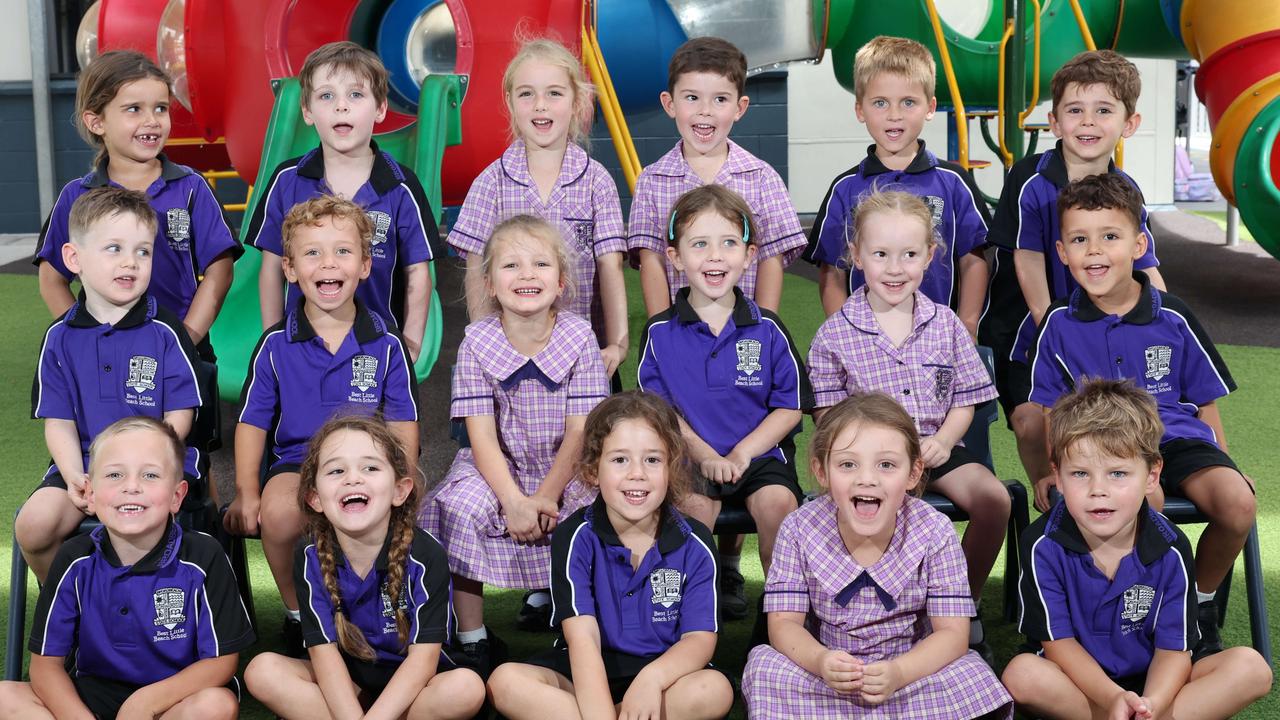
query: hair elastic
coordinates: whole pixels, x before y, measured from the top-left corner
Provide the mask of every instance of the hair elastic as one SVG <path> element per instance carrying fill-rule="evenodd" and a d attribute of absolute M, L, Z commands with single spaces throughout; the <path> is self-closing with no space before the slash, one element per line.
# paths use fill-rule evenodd
<path fill-rule="evenodd" d="M 750 244 L 750 227 L 747 215 L 744 213 L 742 216 L 742 238 L 744 245 Z M 670 217 L 668 235 L 669 242 L 676 243 L 675 228 L 677 213 L 673 210 Z"/>

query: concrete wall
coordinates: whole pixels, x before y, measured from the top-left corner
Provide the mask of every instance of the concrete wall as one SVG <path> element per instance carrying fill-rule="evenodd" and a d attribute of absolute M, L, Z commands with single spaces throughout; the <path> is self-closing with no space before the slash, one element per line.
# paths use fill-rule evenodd
<path fill-rule="evenodd" d="M 26 0 L 0 0 L 0 16 L 9 19 L 0 24 L 0 82 L 9 81 L 30 81 L 31 75 L 29 37 Z"/>
<path fill-rule="evenodd" d="M 6 170 L 0 174 L 0 233 L 22 233 L 39 231 L 44 218 L 40 216 L 36 175 L 35 138 L 32 117 L 31 84 L 27 82 L 0 82 L 0 167 Z M 88 172 L 94 153 L 80 138 L 71 123 L 75 98 L 75 86 L 73 80 L 56 80 L 51 83 L 52 122 L 54 139 L 55 193 L 67 182 Z"/>

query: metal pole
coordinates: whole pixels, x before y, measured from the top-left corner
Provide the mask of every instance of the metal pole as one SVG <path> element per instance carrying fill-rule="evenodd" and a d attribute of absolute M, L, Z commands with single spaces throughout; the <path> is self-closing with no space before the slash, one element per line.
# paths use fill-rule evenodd
<path fill-rule="evenodd" d="M 53 139 L 52 135 L 47 38 L 46 4 L 44 0 L 27 0 L 27 13 L 30 41 L 33 117 L 39 201 L 41 218 L 46 217 L 52 209 L 54 201 Z"/>
<path fill-rule="evenodd" d="M 1235 205 L 1228 204 L 1226 212 L 1226 246 L 1233 247 L 1239 245 L 1239 210 Z"/>
<path fill-rule="evenodd" d="M 1005 59 L 1006 67 L 1006 79 L 1004 104 L 1006 113 L 1005 136 L 1005 145 L 1012 155 L 1015 162 L 1021 158 L 1025 151 L 1025 136 L 1018 120 L 1019 115 L 1026 104 L 1026 92 L 1028 72 L 1025 55 L 1026 35 L 1026 7 L 1025 0 L 1005 0 L 1004 11 L 1006 22 L 1012 21 L 1014 30 L 1008 46 Z M 1036 77 L 1032 82 L 1039 82 Z"/>

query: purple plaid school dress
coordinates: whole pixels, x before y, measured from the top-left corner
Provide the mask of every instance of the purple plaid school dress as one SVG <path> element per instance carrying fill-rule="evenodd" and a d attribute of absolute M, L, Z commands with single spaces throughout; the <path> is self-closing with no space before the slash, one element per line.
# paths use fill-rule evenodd
<path fill-rule="evenodd" d="M 950 521 L 918 498 L 908 497 L 898 512 L 894 532 L 884 556 L 865 569 L 852 558 L 838 533 L 836 504 L 827 495 L 792 512 L 781 525 L 765 589 L 764 611 L 812 613 L 819 623 L 818 640 L 828 648 L 843 650 L 867 664 L 903 655 L 930 633 L 928 616 L 973 616 L 974 609 L 967 582 L 965 561 Z M 830 718 L 860 718 L 928 720 L 963 720 L 1004 708 L 1004 717 L 1012 717 L 1012 700 L 992 671 L 972 650 L 935 673 L 901 688 L 880 705 L 867 704 L 859 696 L 836 694 L 820 677 L 810 673 L 770 646 L 764 644 L 751 650 L 741 683 L 751 719 L 816 720 Z"/>
<path fill-rule="evenodd" d="M 754 299 L 758 262 L 780 254 L 784 268 L 799 257 L 807 242 L 786 186 L 772 167 L 729 139 L 727 157 L 714 182 L 741 195 L 752 210 L 760 237 L 751 239 L 758 247 L 755 261 L 743 273 L 737 285 L 747 297 Z M 680 140 L 672 150 L 644 169 L 638 179 L 628 221 L 628 247 L 632 252 L 644 249 L 663 254 L 668 246 L 670 212 L 681 195 L 704 184 L 684 158 Z M 667 260 L 667 278 L 672 300 L 679 289 L 688 285 L 687 277 Z"/>
<path fill-rule="evenodd" d="M 482 252 L 494 228 L 503 221 L 519 214 L 538 216 L 559 229 L 568 247 L 575 281 L 571 300 L 563 308 L 589 319 L 599 338 L 604 334 L 603 315 L 596 275 L 598 258 L 613 252 L 626 252 L 626 238 L 616 186 L 608 171 L 576 144 L 568 144 L 556 184 L 545 204 L 530 174 L 523 140 L 516 140 L 476 178 L 472 184 L 456 221 L 449 231 L 447 242 L 463 255 Z"/>
<path fill-rule="evenodd" d="M 566 416 L 584 416 L 610 392 L 596 340 L 587 321 L 572 313 L 560 311 L 546 347 L 531 359 L 519 353 L 506 339 L 499 317 L 494 314 L 468 326 L 459 348 L 452 383 L 451 417 L 455 419 L 484 415 L 495 415 L 498 437 L 512 476 L 526 495 L 535 492 L 551 468 L 565 431 Z M 471 448 L 462 448 L 442 481 L 429 492 L 419 512 L 419 524 L 444 544 L 453 574 L 499 587 L 536 589 L 550 586 L 550 538 L 533 546 L 519 545 L 509 537 L 498 500 L 476 467 Z M 593 500 L 597 491 L 576 478 L 567 485 L 561 499 L 560 521 Z"/>

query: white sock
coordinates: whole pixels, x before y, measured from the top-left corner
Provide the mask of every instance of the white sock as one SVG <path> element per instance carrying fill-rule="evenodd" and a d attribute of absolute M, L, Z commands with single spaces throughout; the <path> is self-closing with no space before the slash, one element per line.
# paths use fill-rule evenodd
<path fill-rule="evenodd" d="M 539 590 L 532 593 L 524 600 L 527 604 L 535 608 L 539 608 L 548 605 L 551 601 L 551 597 L 548 591 Z"/>
<path fill-rule="evenodd" d="M 1216 591 L 1207 592 L 1201 592 L 1197 585 L 1196 592 L 1198 604 L 1212 601 L 1216 598 Z"/>
<path fill-rule="evenodd" d="M 290 610 L 286 608 L 285 611 L 285 617 L 296 621 L 300 621 L 300 610 Z"/>
<path fill-rule="evenodd" d="M 474 630 L 464 631 L 457 632 L 458 643 L 463 644 L 472 643 L 487 639 L 487 629 L 483 625 L 479 628 Z"/>
<path fill-rule="evenodd" d="M 720 554 L 720 561 L 721 569 L 739 571 L 741 555 L 726 555 Z"/>
<path fill-rule="evenodd" d="M 973 617 L 970 623 L 970 633 L 969 644 L 974 645 L 985 640 L 985 636 L 984 629 L 980 618 Z"/>

